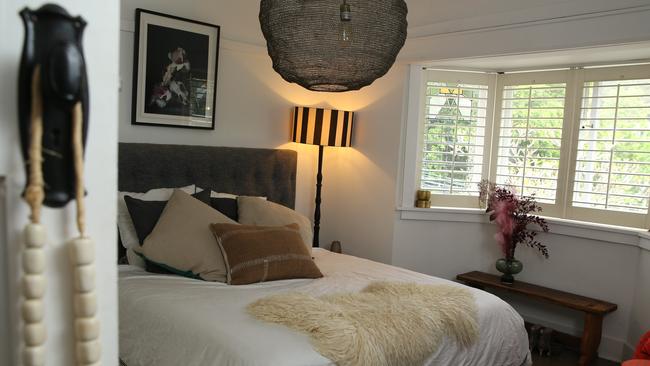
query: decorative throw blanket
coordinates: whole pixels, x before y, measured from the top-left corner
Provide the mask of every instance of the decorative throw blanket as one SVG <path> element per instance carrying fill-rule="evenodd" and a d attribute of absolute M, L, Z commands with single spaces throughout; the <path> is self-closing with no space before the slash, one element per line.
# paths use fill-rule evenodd
<path fill-rule="evenodd" d="M 443 336 L 447 335 L 464 347 L 470 346 L 478 336 L 477 311 L 474 299 L 470 291 L 461 287 L 445 285 L 423 285 L 407 283 L 374 282 L 360 292 L 315 297 L 299 293 L 290 293 L 275 295 L 256 301 L 248 306 L 249 313 L 261 320 L 282 325 L 308 334 L 315 349 L 324 356 L 341 366 L 390 365 L 421 365 L 436 349 Z"/>

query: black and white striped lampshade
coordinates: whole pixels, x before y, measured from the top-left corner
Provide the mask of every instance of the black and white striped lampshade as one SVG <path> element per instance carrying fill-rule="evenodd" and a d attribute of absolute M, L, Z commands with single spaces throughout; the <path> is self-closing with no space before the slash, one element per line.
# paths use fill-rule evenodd
<path fill-rule="evenodd" d="M 352 134 L 354 112 L 325 109 L 321 108 L 295 107 L 293 115 L 292 138 L 293 142 L 316 145 L 338 147 L 350 147 Z"/>

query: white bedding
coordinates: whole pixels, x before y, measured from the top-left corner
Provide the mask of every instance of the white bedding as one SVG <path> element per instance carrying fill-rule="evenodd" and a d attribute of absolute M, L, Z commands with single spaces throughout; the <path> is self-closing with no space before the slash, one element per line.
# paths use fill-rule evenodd
<path fill-rule="evenodd" d="M 404 281 L 436 284 L 453 282 L 350 256 L 332 253 L 322 249 L 315 249 L 313 253 L 317 264 L 325 276 L 320 279 L 289 280 L 242 286 L 229 286 L 224 284 L 194 280 L 181 277 L 151 274 L 132 266 L 121 266 L 119 275 L 120 357 L 129 366 L 204 366 L 208 365 L 231 366 L 253 366 L 332 365 L 331 361 L 323 357 L 310 346 L 309 337 L 279 325 L 266 324 L 253 318 L 245 312 L 246 305 L 262 297 L 284 291 L 299 291 L 315 295 L 360 290 L 374 280 Z M 472 288 L 478 306 L 480 334 L 477 342 L 470 349 L 460 349 L 447 337 L 424 365 L 518 366 L 531 364 L 527 338 L 522 318 L 507 304 L 495 296 Z"/>

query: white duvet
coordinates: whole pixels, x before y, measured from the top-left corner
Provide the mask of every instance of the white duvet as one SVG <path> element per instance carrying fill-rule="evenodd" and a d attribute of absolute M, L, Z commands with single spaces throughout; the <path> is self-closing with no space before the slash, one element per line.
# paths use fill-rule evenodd
<path fill-rule="evenodd" d="M 316 248 L 313 252 L 317 264 L 325 276 L 320 279 L 289 280 L 242 286 L 230 286 L 220 283 L 206 282 L 173 276 L 151 274 L 132 266 L 121 266 L 119 286 L 120 344 L 120 358 L 129 366 L 283 366 L 332 365 L 331 361 L 323 357 L 311 347 L 308 336 L 278 325 L 268 324 L 254 319 L 245 312 L 246 305 L 262 297 L 285 291 L 299 291 L 315 295 L 337 292 L 359 291 L 372 281 L 379 280 L 454 284 L 453 282 L 351 256 L 336 254 Z M 489 293 L 472 289 L 479 310 L 478 317 L 480 331 L 478 340 L 470 349 L 461 349 L 447 337 L 431 355 L 424 365 L 449 366 L 518 366 L 531 364 L 527 337 L 522 318 L 506 303 Z"/>

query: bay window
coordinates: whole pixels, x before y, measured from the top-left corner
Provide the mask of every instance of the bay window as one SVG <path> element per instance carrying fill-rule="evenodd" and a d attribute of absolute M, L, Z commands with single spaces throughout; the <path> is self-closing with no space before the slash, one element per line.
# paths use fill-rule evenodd
<path fill-rule="evenodd" d="M 544 208 L 544 215 L 586 221 L 635 227 L 649 227 L 650 221 L 650 65 L 492 74 L 486 73 L 428 70 L 412 71 L 411 82 L 416 75 L 421 81 L 411 87 L 411 99 L 417 90 L 417 98 L 411 100 L 407 127 L 403 200 L 406 205 L 415 189 L 432 191 L 432 205 L 463 208 L 478 208 L 478 183 L 486 178 L 500 185 L 508 186 L 518 194 L 535 197 Z"/>

